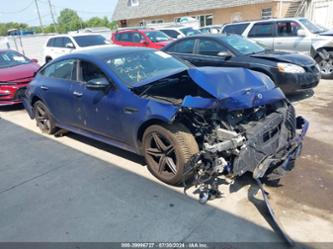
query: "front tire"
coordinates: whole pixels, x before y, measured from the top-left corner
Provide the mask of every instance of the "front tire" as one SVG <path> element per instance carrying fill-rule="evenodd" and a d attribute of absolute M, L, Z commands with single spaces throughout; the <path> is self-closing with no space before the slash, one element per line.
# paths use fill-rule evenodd
<path fill-rule="evenodd" d="M 34 113 L 37 127 L 39 127 L 42 132 L 50 135 L 55 133 L 56 131 L 55 123 L 53 118 L 50 112 L 45 104 L 41 101 L 37 101 L 33 106 L 34 106 Z"/>
<path fill-rule="evenodd" d="M 333 52 L 328 52 L 330 56 L 329 57 L 328 59 L 324 59 L 319 56 L 317 56 L 316 61 L 318 64 L 320 68 L 321 76 L 322 79 L 333 79 Z"/>
<path fill-rule="evenodd" d="M 174 124 L 172 125 L 153 125 L 147 128 L 143 136 L 144 157 L 145 157 L 149 171 L 158 179 L 170 185 L 179 185 L 183 180 L 184 169 L 186 164 L 193 155 L 199 152 L 198 145 L 194 137 L 188 129 L 183 124 Z"/>

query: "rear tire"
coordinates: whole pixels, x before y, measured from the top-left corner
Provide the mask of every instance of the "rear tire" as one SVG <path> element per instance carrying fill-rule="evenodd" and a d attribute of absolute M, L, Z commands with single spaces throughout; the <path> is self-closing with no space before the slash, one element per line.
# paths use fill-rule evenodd
<path fill-rule="evenodd" d="M 199 152 L 198 144 L 190 131 L 182 124 L 174 124 L 172 125 L 153 125 L 147 128 L 143 136 L 143 143 L 144 155 L 149 170 L 155 177 L 164 182 L 171 185 L 178 185 L 182 183 L 185 166 L 189 159 L 195 154 Z"/>
<path fill-rule="evenodd" d="M 321 78 L 324 79 L 333 79 L 333 52 L 327 52 L 330 54 L 329 58 L 325 60 L 323 59 L 319 56 L 315 57 L 317 58 L 315 59 L 318 64 L 320 68 Z"/>
<path fill-rule="evenodd" d="M 50 135 L 55 133 L 56 132 L 56 128 L 54 120 L 50 112 L 45 104 L 41 101 L 38 101 L 34 103 L 34 111 L 36 122 L 37 127 L 39 127 L 42 132 Z"/>

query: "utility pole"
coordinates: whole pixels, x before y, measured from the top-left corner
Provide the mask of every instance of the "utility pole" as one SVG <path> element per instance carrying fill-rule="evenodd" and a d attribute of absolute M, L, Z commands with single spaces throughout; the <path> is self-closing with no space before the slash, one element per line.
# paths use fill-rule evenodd
<path fill-rule="evenodd" d="M 55 30 L 58 34 L 57 24 L 55 20 L 55 16 L 53 10 L 53 6 L 51 2 L 51 0 L 48 0 L 49 8 L 50 8 L 50 12 L 52 19 L 55 29 Z"/>
<path fill-rule="evenodd" d="M 42 21 L 42 19 L 40 13 L 38 2 L 38 0 L 34 0 L 35 2 L 36 7 L 38 16 L 40 23 L 41 28 L 43 33 L 44 33 L 44 27 Z"/>

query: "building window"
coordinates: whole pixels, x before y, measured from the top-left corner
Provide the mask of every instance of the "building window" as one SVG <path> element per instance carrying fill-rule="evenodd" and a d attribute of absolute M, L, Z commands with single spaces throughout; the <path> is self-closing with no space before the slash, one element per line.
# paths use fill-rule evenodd
<path fill-rule="evenodd" d="M 133 7 L 140 5 L 139 4 L 139 0 L 128 0 L 128 6 Z"/>
<path fill-rule="evenodd" d="M 151 23 L 154 24 L 162 23 L 165 22 L 161 19 L 157 19 L 155 20 L 151 20 Z"/>
<path fill-rule="evenodd" d="M 263 10 L 262 8 L 261 15 L 262 19 L 268 19 L 272 18 L 272 8 L 264 8 Z"/>

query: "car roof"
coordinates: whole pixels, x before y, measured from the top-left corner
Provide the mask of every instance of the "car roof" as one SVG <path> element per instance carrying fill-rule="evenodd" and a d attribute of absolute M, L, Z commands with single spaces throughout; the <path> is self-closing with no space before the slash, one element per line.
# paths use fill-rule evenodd
<path fill-rule="evenodd" d="M 275 18 L 265 19 L 258 20 L 244 21 L 230 23 L 223 25 L 225 26 L 241 24 L 256 23 L 266 22 L 281 21 L 296 21 L 301 20 L 306 18 L 303 17 L 293 17 L 289 18 L 277 18 L 279 19 Z"/>
<path fill-rule="evenodd" d="M 56 35 L 48 38 L 50 39 L 54 38 L 69 37 L 79 37 L 90 36 L 94 36 L 98 35 L 102 36 L 102 35 L 94 33 L 79 33 L 75 34 L 68 34 Z"/>
<path fill-rule="evenodd" d="M 73 58 L 78 55 L 82 55 L 91 56 L 99 58 L 112 57 L 116 57 L 120 55 L 132 52 L 149 51 L 154 51 L 154 49 L 146 48 L 142 47 L 132 47 L 112 46 L 109 46 L 105 47 L 99 47 L 95 48 L 93 47 L 78 51 L 70 54 Z"/>

